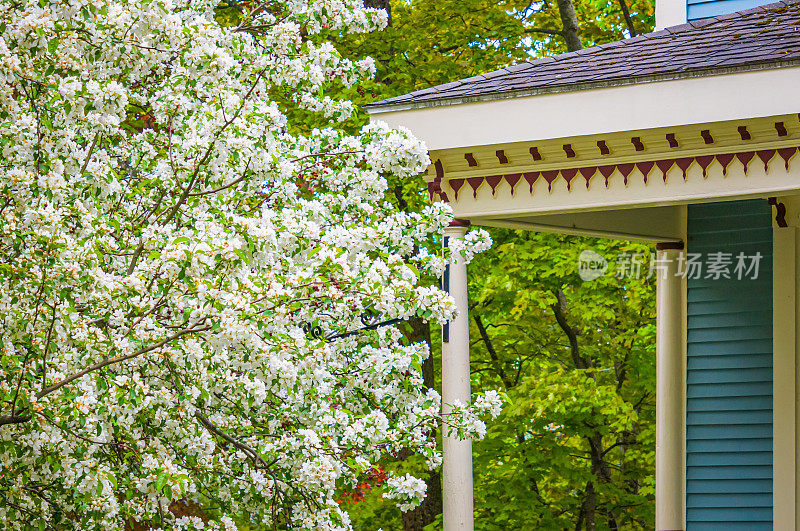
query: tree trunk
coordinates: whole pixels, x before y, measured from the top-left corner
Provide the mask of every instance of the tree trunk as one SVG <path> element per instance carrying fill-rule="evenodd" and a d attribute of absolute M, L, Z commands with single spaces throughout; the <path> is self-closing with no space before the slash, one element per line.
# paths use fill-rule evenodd
<path fill-rule="evenodd" d="M 557 0 L 558 7 L 563 29 L 563 35 L 567 44 L 567 48 L 570 52 L 579 50 L 583 48 L 579 35 L 579 27 L 572 0 Z"/>
<path fill-rule="evenodd" d="M 628 6 L 626 0 L 619 0 L 620 6 L 624 16 L 629 33 L 629 37 L 636 37 L 637 33 L 634 27 L 632 18 L 630 14 Z"/>
<path fill-rule="evenodd" d="M 589 481 L 586 487 L 584 500 L 582 508 L 582 513 L 584 520 L 586 531 L 595 531 L 596 493 L 593 482 Z"/>
<path fill-rule="evenodd" d="M 402 514 L 403 531 L 423 531 L 424 527 L 433 522 L 437 515 L 441 514 L 443 506 L 441 476 L 439 471 L 432 471 L 426 480 L 427 490 L 427 496 L 418 507 Z M 430 324 L 415 316 L 408 321 L 410 330 L 407 334 L 408 339 L 413 342 L 426 342 L 431 349 L 432 344 Z M 422 371 L 423 381 L 426 388 L 436 389 L 435 374 L 435 367 L 432 354 L 422 363 Z"/>
<path fill-rule="evenodd" d="M 436 516 L 442 513 L 442 497 L 441 476 L 438 471 L 433 471 L 426 480 L 427 490 L 428 488 L 426 497 L 419 506 L 412 510 L 402 514 L 403 531 L 423 531 L 424 527 L 435 521 Z"/>

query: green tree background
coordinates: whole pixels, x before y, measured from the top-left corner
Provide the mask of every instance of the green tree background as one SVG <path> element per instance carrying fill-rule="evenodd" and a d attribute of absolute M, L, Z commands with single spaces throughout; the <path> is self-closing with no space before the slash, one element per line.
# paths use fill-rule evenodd
<path fill-rule="evenodd" d="M 498 389 L 509 398 L 502 416 L 489 427 L 487 437 L 474 445 L 476 530 L 541 529 L 652 529 L 654 525 L 655 349 L 654 281 L 646 278 L 650 248 L 642 244 L 498 229 L 491 230 L 496 245 L 470 264 L 471 357 L 473 390 Z M 654 22 L 652 0 L 566 0 L 533 2 L 508 0 L 364 0 L 367 5 L 387 9 L 391 23 L 384 31 L 334 42 L 344 57 L 374 57 L 378 73 L 373 81 L 331 95 L 353 100 L 357 106 L 541 57 L 628 38 L 651 30 Z M 441 481 L 437 471 L 428 475 L 428 498 L 417 510 L 402 514 L 390 503 L 381 501 L 380 470 L 353 489 L 343 489 L 340 498 L 349 510 L 355 530 L 414 531 L 441 529 Z M 440 331 L 417 319 L 405 324 L 408 341 L 429 341 L 434 355 L 423 367 L 426 385 L 440 389 Z M 417 210 L 429 200 L 421 178 L 390 183 L 389 198 L 404 209 Z M 609 259 L 611 266 L 606 276 L 584 283 L 577 274 L 579 252 L 590 248 Z M 614 263 L 622 255 L 639 255 L 644 266 L 642 278 L 616 278 Z M 427 476 L 421 459 L 401 452 L 395 461 L 385 463 L 386 469 Z M 235 20 L 240 2 L 221 3 L 220 18 Z M 357 128 L 370 119 L 360 110 L 344 127 Z M 307 127 L 323 125 L 308 115 Z"/>

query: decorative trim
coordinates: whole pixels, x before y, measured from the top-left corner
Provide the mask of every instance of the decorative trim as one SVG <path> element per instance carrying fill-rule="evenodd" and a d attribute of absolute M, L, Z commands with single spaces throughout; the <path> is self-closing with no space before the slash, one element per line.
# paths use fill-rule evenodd
<path fill-rule="evenodd" d="M 743 141 L 748 141 L 752 139 L 751 135 L 747 129 L 747 126 L 743 125 L 742 126 L 738 126 L 737 131 L 739 132 L 740 136 Z"/>
<path fill-rule="evenodd" d="M 679 147 L 679 145 L 675 135 L 675 133 L 667 133 L 666 136 L 666 140 L 668 141 L 670 148 L 675 148 Z"/>
<path fill-rule="evenodd" d="M 769 197 L 768 200 L 769 204 L 775 207 L 776 214 L 775 219 L 776 223 L 779 227 L 784 228 L 788 227 L 788 223 L 785 218 L 786 212 L 786 207 L 784 203 L 778 202 L 776 197 Z"/>
<path fill-rule="evenodd" d="M 666 159 L 662 160 L 656 161 L 656 166 L 662 171 L 663 175 L 663 180 L 666 184 L 667 176 L 669 171 L 675 163 L 675 159 Z"/>
<path fill-rule="evenodd" d="M 735 154 L 736 158 L 742 163 L 744 167 L 744 172 L 747 176 L 749 162 L 754 158 L 756 152 L 740 152 Z"/>
<path fill-rule="evenodd" d="M 511 191 L 511 195 L 514 196 L 514 188 L 517 183 L 522 177 L 522 173 L 518 173 L 514 174 L 511 174 L 503 176 L 508 184 L 510 185 Z"/>
<path fill-rule="evenodd" d="M 509 160 L 506 155 L 505 156 L 504 150 L 496 150 L 496 155 L 500 164 L 508 164 Z"/>
<path fill-rule="evenodd" d="M 735 157 L 735 154 L 731 153 L 726 154 L 718 155 L 717 154 L 716 159 L 722 166 L 723 170 L 723 175 L 727 175 L 727 168 L 732 161 Z"/>
<path fill-rule="evenodd" d="M 474 157 L 473 153 L 465 153 L 464 157 L 467 162 L 469 167 L 475 167 L 479 165 Z"/>
<path fill-rule="evenodd" d="M 492 190 L 492 195 L 494 196 L 497 187 L 501 181 L 503 177 L 502 175 L 496 175 L 494 176 L 486 177 L 486 181 L 490 186 Z"/>
<path fill-rule="evenodd" d="M 579 175 L 584 179 L 588 190 L 591 180 L 599 173 L 604 179 L 606 189 L 609 185 L 609 179 L 617 171 L 623 176 L 626 185 L 634 167 L 642 173 L 645 185 L 654 166 L 662 173 L 662 179 L 666 183 L 668 173 L 676 164 L 686 181 L 688 169 L 695 163 L 702 169 L 703 177 L 707 177 L 707 170 L 715 159 L 720 165 L 725 176 L 729 165 L 736 159 L 742 164 L 746 175 L 750 164 L 756 156 L 764 165 L 765 172 L 769 172 L 769 167 L 776 159 L 776 154 L 782 162 L 787 172 L 791 160 L 796 156 L 800 147 L 787 148 L 761 150 L 698 156 L 596 166 L 493 175 L 484 177 L 454 178 L 447 181 L 454 192 L 456 201 L 463 185 L 466 181 L 473 191 L 473 197 L 477 198 L 478 189 L 486 181 L 491 188 L 494 196 L 501 181 L 506 181 L 510 187 L 512 196 L 514 195 L 515 187 L 523 177 L 529 185 L 529 191 L 532 195 L 534 185 L 540 177 L 548 183 L 548 190 L 552 191 L 552 185 L 560 175 L 570 191 L 574 179 Z M 440 184 L 443 173 L 441 163 L 438 159 L 435 164 L 437 177 L 428 185 L 432 197 L 436 193 L 446 202 L 448 197 L 441 190 Z M 565 150 L 572 147 L 567 144 Z"/>
<path fill-rule="evenodd" d="M 704 179 L 707 175 L 707 169 L 710 165 L 716 158 L 712 155 L 708 155 L 704 156 L 699 156 L 694 158 L 700 167 L 701 167 Z"/>
<path fill-rule="evenodd" d="M 441 188 L 441 182 L 444 176 L 444 171 L 442 163 L 440 159 L 437 159 L 434 164 L 436 175 L 433 181 L 428 183 L 428 190 L 431 201 L 433 201 L 436 196 L 441 200 L 445 202 L 450 202 L 445 192 Z M 456 198 L 457 200 L 457 193 Z"/>
<path fill-rule="evenodd" d="M 656 244 L 656 251 L 671 250 L 683 250 L 685 246 L 683 241 L 679 241 L 677 242 L 660 242 Z"/>
<path fill-rule="evenodd" d="M 467 227 L 471 226 L 471 222 L 469 220 L 465 219 L 454 218 L 451 222 L 450 221 L 449 227 Z"/>

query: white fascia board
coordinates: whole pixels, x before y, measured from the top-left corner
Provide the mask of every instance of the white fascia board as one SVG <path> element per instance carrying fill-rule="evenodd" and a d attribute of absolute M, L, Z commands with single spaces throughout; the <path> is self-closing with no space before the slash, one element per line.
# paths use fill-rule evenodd
<path fill-rule="evenodd" d="M 495 100 L 396 110 L 373 108 L 369 110 L 373 121 L 383 121 L 394 127 L 405 126 L 426 143 L 429 150 L 438 150 L 599 134 L 799 113 L 800 66 L 761 70 L 594 88 L 585 90 L 540 94 Z"/>

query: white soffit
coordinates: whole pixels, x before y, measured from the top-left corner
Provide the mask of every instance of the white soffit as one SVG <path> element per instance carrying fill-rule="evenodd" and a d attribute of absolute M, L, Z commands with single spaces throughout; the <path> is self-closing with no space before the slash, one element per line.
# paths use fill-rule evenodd
<path fill-rule="evenodd" d="M 800 66 L 760 70 L 593 88 L 582 90 L 539 94 L 468 103 L 456 103 L 443 101 L 441 105 L 418 108 L 371 108 L 370 113 L 373 121 L 383 121 L 392 126 L 405 126 L 426 143 L 429 150 L 437 150 L 559 138 L 734 120 L 797 113 L 800 103 Z"/>

